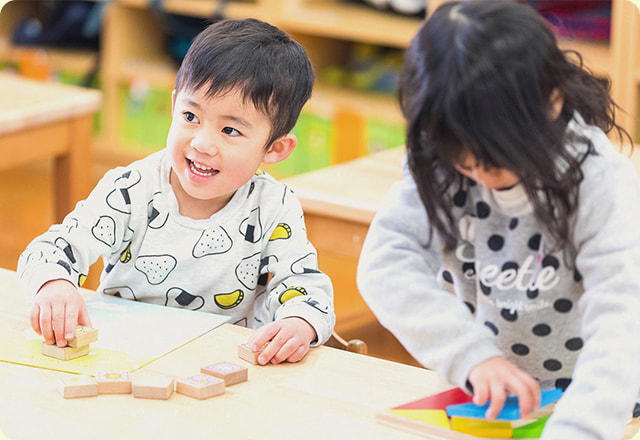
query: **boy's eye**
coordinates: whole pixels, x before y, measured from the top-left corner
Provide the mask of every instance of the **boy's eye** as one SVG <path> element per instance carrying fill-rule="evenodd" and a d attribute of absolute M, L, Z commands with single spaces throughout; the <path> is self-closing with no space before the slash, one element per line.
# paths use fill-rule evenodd
<path fill-rule="evenodd" d="M 186 111 L 184 112 L 183 113 L 184 119 L 189 122 L 198 122 L 198 119 L 196 115 L 191 112 L 187 111 Z"/>
<path fill-rule="evenodd" d="M 228 135 L 235 136 L 239 136 L 241 133 L 237 130 L 231 127 L 224 127 L 222 130 L 222 132 Z"/>

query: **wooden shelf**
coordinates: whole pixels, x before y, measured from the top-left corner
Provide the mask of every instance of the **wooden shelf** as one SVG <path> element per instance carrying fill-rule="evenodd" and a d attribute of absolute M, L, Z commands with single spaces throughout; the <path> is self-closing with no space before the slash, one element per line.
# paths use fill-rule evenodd
<path fill-rule="evenodd" d="M 163 0 L 162 6 L 165 11 L 172 14 L 197 17 L 208 18 L 212 17 L 220 11 L 222 2 L 218 0 L 209 1 L 203 0 Z M 232 1 L 222 6 L 225 17 L 232 18 L 259 17 L 265 15 L 265 9 L 259 2 L 253 1 Z M 137 8 L 146 9 L 151 7 L 151 0 L 118 0 L 124 5 Z"/>
<path fill-rule="evenodd" d="M 304 1 L 293 1 L 280 15 L 277 19 L 277 23 L 283 28 L 291 32 L 296 32 L 330 38 L 368 43 L 385 46 L 401 48 L 407 47 L 422 22 L 420 18 L 402 16 L 384 12 L 364 5 L 345 3 L 335 0 L 308 0 Z"/>

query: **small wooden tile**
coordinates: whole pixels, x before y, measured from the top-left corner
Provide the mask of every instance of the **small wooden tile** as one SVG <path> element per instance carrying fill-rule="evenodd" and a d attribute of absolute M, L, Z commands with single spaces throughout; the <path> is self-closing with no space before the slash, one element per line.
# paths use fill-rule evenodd
<path fill-rule="evenodd" d="M 205 374 L 197 374 L 186 378 L 180 379 L 176 382 L 176 392 L 197 399 L 205 399 L 225 393 L 225 380 Z"/>
<path fill-rule="evenodd" d="M 75 337 L 67 342 L 67 345 L 71 347 L 79 347 L 87 345 L 98 340 L 98 330 L 93 328 L 81 326 L 76 326 Z"/>
<path fill-rule="evenodd" d="M 93 379 L 93 378 L 87 375 L 74 375 L 72 376 L 66 376 L 58 378 L 57 388 L 60 395 L 66 399 L 68 398 L 91 397 L 98 395 L 98 385 Z"/>
<path fill-rule="evenodd" d="M 132 390 L 131 380 L 128 372 L 98 372 L 95 377 L 98 387 L 98 394 L 130 394 Z"/>
<path fill-rule="evenodd" d="M 259 365 L 257 359 L 260 353 L 266 348 L 267 344 L 266 344 L 257 351 L 253 351 L 245 344 L 240 344 L 238 347 L 238 356 L 242 359 L 255 365 Z"/>
<path fill-rule="evenodd" d="M 219 362 L 201 368 L 200 372 L 206 374 L 219 378 L 224 380 L 226 386 L 230 386 L 242 382 L 247 381 L 248 377 L 248 368 L 228 362 Z"/>
<path fill-rule="evenodd" d="M 87 345 L 75 348 L 67 346 L 65 347 L 59 347 L 56 345 L 50 345 L 43 341 L 42 346 L 42 354 L 46 356 L 53 357 L 64 361 L 74 359 L 88 354 L 91 346 Z"/>
<path fill-rule="evenodd" d="M 134 397 L 139 398 L 156 399 L 167 400 L 174 392 L 175 385 L 173 377 L 158 375 L 143 374 L 139 375 L 134 375 L 132 379 L 132 392 Z"/>

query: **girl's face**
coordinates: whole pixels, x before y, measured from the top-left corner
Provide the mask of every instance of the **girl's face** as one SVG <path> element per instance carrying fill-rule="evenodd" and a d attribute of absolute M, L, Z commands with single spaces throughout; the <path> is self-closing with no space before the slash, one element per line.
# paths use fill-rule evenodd
<path fill-rule="evenodd" d="M 170 153 L 172 167 L 170 181 L 178 202 L 181 214 L 193 218 L 207 218 L 224 207 L 238 189 L 249 181 L 260 165 L 268 151 L 265 147 L 271 132 L 272 124 L 267 115 L 259 111 L 237 91 L 210 98 L 201 89 L 194 92 L 184 91 L 172 94 L 172 121 L 167 140 L 167 147 Z"/>
<path fill-rule="evenodd" d="M 498 190 L 505 190 L 514 186 L 518 183 L 519 179 L 514 173 L 504 168 L 493 168 L 485 166 L 480 162 L 470 153 L 465 153 L 455 167 L 457 171 L 473 180 L 489 189 Z"/>

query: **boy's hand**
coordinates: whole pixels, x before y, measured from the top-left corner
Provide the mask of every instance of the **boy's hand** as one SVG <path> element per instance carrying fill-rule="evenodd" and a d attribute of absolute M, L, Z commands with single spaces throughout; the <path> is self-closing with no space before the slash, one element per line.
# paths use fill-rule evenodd
<path fill-rule="evenodd" d="M 493 357 L 477 365 L 471 370 L 468 379 L 472 386 L 474 395 L 473 400 L 475 404 L 481 406 L 491 401 L 486 413 L 487 420 L 493 421 L 500 413 L 508 396 L 513 395 L 518 397 L 520 413 L 522 418 L 526 418 L 534 411 L 538 409 L 540 402 L 540 391 L 538 382 L 511 362 L 501 357 Z"/>
<path fill-rule="evenodd" d="M 68 340 L 73 338 L 78 324 L 88 327 L 92 326 L 85 303 L 78 289 L 72 284 L 65 280 L 52 280 L 43 285 L 37 294 L 30 315 L 31 326 L 38 334 L 42 335 L 47 344 L 56 344 L 61 347 L 66 346 Z"/>
<path fill-rule="evenodd" d="M 266 344 L 269 343 L 258 357 L 258 363 L 264 365 L 270 362 L 275 364 L 286 361 L 293 362 L 297 362 L 301 360 L 309 350 L 311 342 L 317 338 L 316 333 L 312 326 L 302 318 L 294 317 L 289 317 L 275 321 L 265 325 L 256 331 L 249 339 L 246 345 L 254 351 L 258 350 Z"/>

